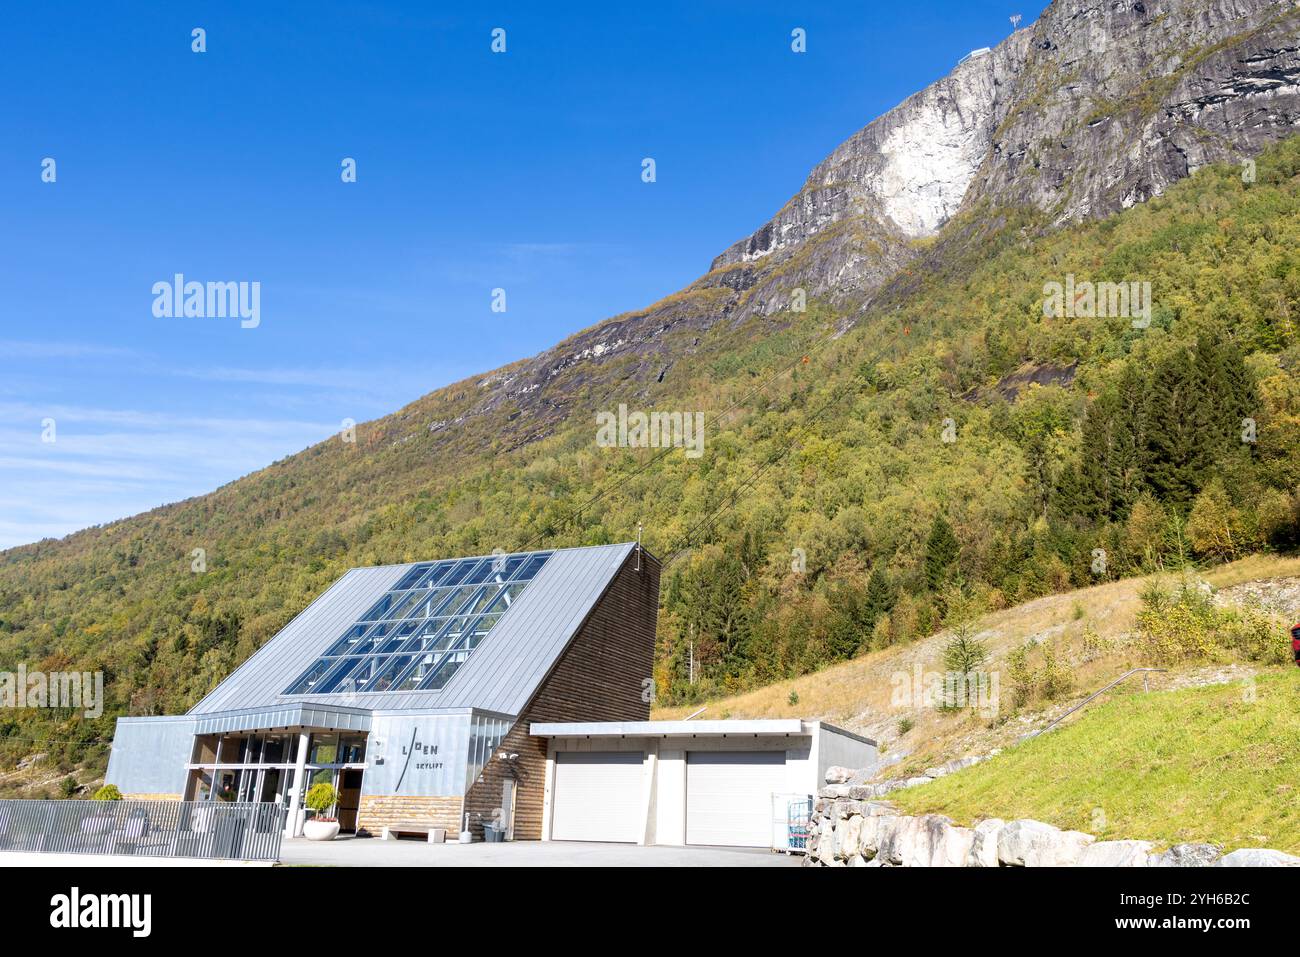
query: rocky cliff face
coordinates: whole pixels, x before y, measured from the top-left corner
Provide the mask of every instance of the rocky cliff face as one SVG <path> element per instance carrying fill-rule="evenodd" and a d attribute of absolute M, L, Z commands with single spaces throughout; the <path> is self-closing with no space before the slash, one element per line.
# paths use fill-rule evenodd
<path fill-rule="evenodd" d="M 1023 32 L 1030 35 L 1011 117 L 990 141 L 988 154 L 967 198 L 966 206 L 985 198 L 999 205 L 1025 201 L 1050 214 L 1059 223 L 1107 215 L 1160 194 L 1169 185 L 1210 163 L 1252 156 L 1267 144 L 1300 128 L 1300 8 L 1291 0 L 1155 0 L 1148 2 L 1106 3 L 1075 1 L 1054 3 L 1037 23 Z"/>
<path fill-rule="evenodd" d="M 1250 157 L 1271 142 L 1300 131 L 1300 6 L 1290 0 L 1056 0 L 1037 22 L 1012 34 L 994 49 L 967 58 L 947 76 L 911 97 L 849 138 L 813 171 L 800 191 L 767 223 L 723 252 L 700 281 L 658 304 L 602 323 L 529 360 L 453 388 L 454 411 L 435 417 L 435 431 L 481 412 L 510 407 L 523 424 L 515 445 L 546 434 L 590 386 L 622 386 L 628 399 L 645 398 L 710 327 L 764 316 L 785 323 L 794 289 L 838 302 L 850 316 L 919 255 L 916 240 L 937 235 L 958 243 L 980 234 L 968 221 L 955 239 L 945 227 L 960 213 L 991 217 L 1000 209 L 1029 206 L 1054 225 L 1107 215 L 1150 198 L 1205 164 Z"/>
<path fill-rule="evenodd" d="M 970 56 L 944 78 L 898 105 L 847 140 L 813 170 L 802 189 L 774 218 L 752 235 L 738 242 L 713 261 L 713 270 L 793 249 L 831 225 L 850 217 L 869 217 L 881 223 L 892 236 L 903 240 L 931 235 L 955 214 L 988 152 L 993 135 L 1014 104 L 1013 92 L 1029 43 L 1029 31 L 1021 31 L 995 49 Z"/>
<path fill-rule="evenodd" d="M 1035 24 L 1018 31 L 993 50 L 967 59 L 946 77 L 907 100 L 854 135 L 813 171 L 802 190 L 768 223 L 714 260 L 714 270 L 790 252 L 831 226 L 853 217 L 873 218 L 891 235 L 904 240 L 934 235 L 960 210 L 987 199 L 997 206 L 1032 205 L 1062 223 L 1109 214 L 1147 199 L 1205 164 L 1251 156 L 1267 144 L 1300 128 L 1300 10 L 1292 0 L 1156 0 L 1149 3 L 1057 0 Z"/>

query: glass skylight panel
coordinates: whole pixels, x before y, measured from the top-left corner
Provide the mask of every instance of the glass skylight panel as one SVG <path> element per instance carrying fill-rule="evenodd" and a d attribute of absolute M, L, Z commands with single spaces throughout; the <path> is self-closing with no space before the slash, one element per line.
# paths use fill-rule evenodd
<path fill-rule="evenodd" d="M 336 663 L 329 659 L 321 659 L 314 663 L 290 688 L 286 693 L 295 694 L 305 694 L 316 693 L 312 690 L 322 676 L 324 676 Z"/>
<path fill-rule="evenodd" d="M 486 610 L 495 613 L 502 613 L 508 609 L 523 588 L 523 583 L 511 583 L 502 587 L 491 604 Z"/>
<path fill-rule="evenodd" d="M 426 576 L 434 567 L 433 565 L 418 565 L 413 568 L 395 585 L 393 590 L 398 591 L 405 590 L 414 587 L 418 581 Z"/>
<path fill-rule="evenodd" d="M 518 569 L 526 560 L 526 556 L 519 555 L 509 557 L 503 562 L 495 563 L 501 566 L 493 569 L 492 581 L 499 582 L 509 581 L 510 579 Z"/>
<path fill-rule="evenodd" d="M 326 656 L 332 656 L 361 653 L 369 647 L 367 643 L 360 641 L 369 629 L 367 625 L 360 623 L 353 626 L 326 652 Z"/>
<path fill-rule="evenodd" d="M 451 586 L 460 584 L 473 569 L 474 565 L 479 563 L 476 561 L 463 561 L 458 563 L 451 571 L 439 584 L 443 586 Z"/>
<path fill-rule="evenodd" d="M 467 585 L 472 585 L 481 584 L 489 580 L 497 569 L 493 568 L 495 563 L 494 559 L 484 559 L 478 566 L 477 565 L 465 579 L 463 583 Z"/>
<path fill-rule="evenodd" d="M 297 695 L 439 690 L 446 685 L 544 565 L 552 553 L 544 552 L 449 560 L 416 564 L 283 693 Z"/>
<path fill-rule="evenodd" d="M 535 577 L 550 556 L 550 553 L 538 553 L 527 556 L 522 569 L 519 573 L 517 580 L 524 581 L 529 581 Z"/>
<path fill-rule="evenodd" d="M 423 589 L 429 589 L 439 584 L 441 580 L 446 577 L 454 565 L 454 562 L 442 562 L 432 567 L 424 577 L 419 582 L 415 587 Z"/>
<path fill-rule="evenodd" d="M 346 658 L 340 660 L 332 671 L 323 678 L 311 693 L 324 694 L 352 690 L 368 678 L 364 665 L 372 659 L 360 658 Z"/>
<path fill-rule="evenodd" d="M 402 598 L 402 593 L 396 592 L 391 592 L 382 597 L 359 621 L 366 622 L 378 621 L 386 618 L 388 613 Z"/>
<path fill-rule="evenodd" d="M 361 689 L 362 692 L 383 692 L 389 690 L 396 680 L 414 660 L 414 656 L 408 655 L 396 655 L 389 658 L 382 666 L 376 676 Z"/>

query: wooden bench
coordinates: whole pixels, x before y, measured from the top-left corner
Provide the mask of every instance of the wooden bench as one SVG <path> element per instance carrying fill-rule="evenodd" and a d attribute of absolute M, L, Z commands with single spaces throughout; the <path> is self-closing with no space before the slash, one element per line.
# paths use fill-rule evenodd
<path fill-rule="evenodd" d="M 401 835 L 426 836 L 428 843 L 445 843 L 447 832 L 446 828 L 427 823 L 415 822 L 400 822 L 386 825 L 382 829 L 381 840 L 397 840 Z"/>

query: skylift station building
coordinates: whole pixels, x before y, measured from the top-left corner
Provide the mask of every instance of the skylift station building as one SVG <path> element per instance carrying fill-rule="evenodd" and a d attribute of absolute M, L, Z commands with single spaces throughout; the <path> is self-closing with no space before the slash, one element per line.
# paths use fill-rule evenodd
<path fill-rule="evenodd" d="M 183 716 L 119 718 L 106 780 L 136 799 L 278 801 L 289 809 L 287 833 L 301 833 L 305 790 L 321 780 L 337 787 L 340 828 L 378 833 L 385 825 L 414 822 L 446 828 L 452 840 L 464 827 L 480 838 L 484 823 L 497 823 L 514 839 L 625 841 L 631 843 L 768 845 L 772 831 L 774 795 L 812 795 L 829 765 L 869 766 L 877 758 L 874 743 L 815 721 L 790 720 L 649 722 L 660 569 L 657 559 L 634 543 L 351 569 Z"/>

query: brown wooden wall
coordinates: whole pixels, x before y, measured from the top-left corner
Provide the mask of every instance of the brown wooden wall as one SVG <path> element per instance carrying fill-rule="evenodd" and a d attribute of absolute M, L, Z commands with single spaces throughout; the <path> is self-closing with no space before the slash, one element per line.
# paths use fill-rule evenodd
<path fill-rule="evenodd" d="M 501 803 L 503 779 L 512 772 L 516 779 L 515 839 L 541 839 L 547 748 L 547 741 L 528 734 L 532 722 L 616 721 L 648 721 L 650 710 L 647 682 L 652 676 L 657 620 L 660 568 L 658 561 L 647 552 L 641 552 L 641 572 L 636 571 L 637 553 L 633 551 L 504 740 L 466 796 L 465 805 L 475 836 L 482 837 L 481 822 L 490 821 Z M 517 753 L 518 760 L 508 765 L 495 755 Z"/>
<path fill-rule="evenodd" d="M 385 825 L 415 822 L 446 828 L 450 839 L 454 839 L 460 830 L 462 799 L 460 795 L 438 797 L 397 795 L 391 796 L 366 795 L 361 797 L 356 826 L 378 836 Z"/>

